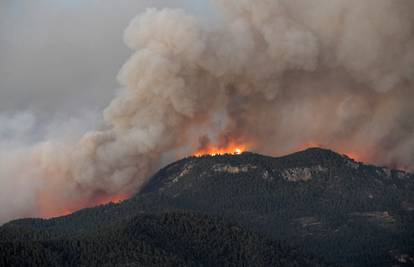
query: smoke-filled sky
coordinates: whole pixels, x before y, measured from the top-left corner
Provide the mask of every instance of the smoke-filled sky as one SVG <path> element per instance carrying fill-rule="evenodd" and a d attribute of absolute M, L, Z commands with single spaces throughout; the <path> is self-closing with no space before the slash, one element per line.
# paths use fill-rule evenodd
<path fill-rule="evenodd" d="M 287 0 L 111 1 L 107 0 L 75 1 L 23 1 L 11 0 L 0 3 L 0 223 L 18 217 L 55 215 L 97 203 L 106 198 L 130 195 L 141 187 L 152 173 L 164 163 L 185 156 L 210 145 L 221 147 L 236 143 L 257 152 L 278 155 L 313 145 L 323 146 L 354 155 L 367 162 L 414 170 L 414 0 Z"/>
<path fill-rule="evenodd" d="M 1 0 L 0 5 L 0 112 L 12 113 L 17 111 L 28 110 L 37 112 L 40 116 L 49 118 L 56 113 L 63 113 L 68 116 L 78 113 L 78 109 L 100 109 L 106 106 L 113 96 L 119 85 L 116 80 L 117 73 L 124 62 L 130 56 L 130 51 L 125 45 L 122 40 L 124 30 L 134 16 L 142 12 L 149 7 L 179 7 L 204 16 L 208 14 L 209 2 L 204 0 L 122 0 L 118 1 L 108 0 Z"/>

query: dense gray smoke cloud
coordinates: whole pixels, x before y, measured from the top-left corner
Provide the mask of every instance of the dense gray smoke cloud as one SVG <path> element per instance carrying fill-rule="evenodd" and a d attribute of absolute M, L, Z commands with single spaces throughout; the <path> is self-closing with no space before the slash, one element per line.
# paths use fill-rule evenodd
<path fill-rule="evenodd" d="M 248 144 L 249 149 L 266 154 L 278 155 L 313 145 L 328 147 L 344 153 L 350 153 L 373 163 L 414 169 L 414 28 L 414 2 L 410 0 L 310 0 L 215 0 L 218 9 L 223 15 L 217 25 L 205 24 L 196 17 L 176 9 L 150 9 L 135 18 L 125 32 L 125 43 L 135 52 L 119 72 L 118 79 L 123 88 L 104 111 L 102 126 L 77 138 L 56 137 L 34 145 L 0 151 L 1 204 L 0 221 L 21 216 L 42 215 L 42 209 L 56 210 L 60 207 L 75 207 L 83 205 L 100 194 L 129 194 L 143 185 L 150 174 L 164 161 L 173 160 L 192 153 L 207 142 L 220 146 L 232 142 Z M 18 191 L 12 196 L 4 193 Z M 23 116 L 20 120 L 31 120 Z"/>

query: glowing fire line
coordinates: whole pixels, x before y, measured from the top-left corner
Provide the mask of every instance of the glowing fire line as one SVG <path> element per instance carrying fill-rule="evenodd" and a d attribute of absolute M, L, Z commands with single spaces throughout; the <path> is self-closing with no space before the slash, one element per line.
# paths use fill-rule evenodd
<path fill-rule="evenodd" d="M 106 196 L 102 196 L 97 198 L 93 200 L 86 200 L 71 206 L 72 207 L 57 207 L 50 203 L 54 202 L 46 198 L 39 197 L 38 202 L 40 217 L 45 218 L 52 218 L 69 215 L 75 212 L 84 208 L 93 207 L 112 203 L 114 204 L 118 204 L 129 198 L 129 196 L 125 194 L 118 194 L 120 195 Z"/>
<path fill-rule="evenodd" d="M 231 144 L 224 147 L 210 146 L 203 148 L 199 150 L 194 153 L 194 156 L 199 157 L 206 155 L 210 155 L 212 156 L 229 154 L 234 155 L 239 155 L 248 150 L 246 145 Z"/>

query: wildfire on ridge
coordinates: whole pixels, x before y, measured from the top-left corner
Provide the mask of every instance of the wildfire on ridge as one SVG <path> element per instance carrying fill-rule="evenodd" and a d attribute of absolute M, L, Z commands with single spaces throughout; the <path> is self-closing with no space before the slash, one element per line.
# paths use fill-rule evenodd
<path fill-rule="evenodd" d="M 127 194 L 108 195 L 103 194 L 74 203 L 64 207 L 59 207 L 59 202 L 53 199 L 53 197 L 48 197 L 47 194 L 41 194 L 37 201 L 37 205 L 42 218 L 50 218 L 68 215 L 83 208 L 92 207 L 105 204 L 113 203 L 117 204 L 129 198 Z M 200 157 L 207 155 L 211 155 L 211 156 L 228 154 L 233 155 L 239 155 L 251 148 L 251 145 L 245 143 L 232 141 L 224 145 L 218 145 L 210 143 L 205 145 L 194 153 L 193 156 Z M 363 154 L 353 150 L 335 146 L 331 148 L 337 152 L 343 154 L 356 161 L 367 162 L 368 157 Z M 301 151 L 309 148 L 318 147 L 323 147 L 330 148 L 315 142 L 308 142 L 295 148 L 295 151 Z"/>
<path fill-rule="evenodd" d="M 239 155 L 248 150 L 250 146 L 246 143 L 231 141 L 224 145 L 218 145 L 209 143 L 203 146 L 196 151 L 193 156 L 199 157 L 207 155 L 215 156 L 216 155 L 223 155 L 227 154 L 234 155 Z M 368 156 L 364 153 L 360 151 L 343 146 L 337 145 L 332 146 L 326 145 L 321 145 L 319 142 L 311 141 L 298 146 L 291 152 L 291 153 L 317 147 L 331 149 L 336 152 L 344 155 L 356 161 L 363 162 L 370 162 Z"/>
<path fill-rule="evenodd" d="M 199 157 L 206 155 L 212 155 L 210 156 L 221 155 L 230 154 L 235 155 L 239 155 L 246 151 L 247 151 L 247 145 L 241 144 L 231 143 L 224 146 L 209 145 L 198 150 L 193 154 L 194 156 Z"/>

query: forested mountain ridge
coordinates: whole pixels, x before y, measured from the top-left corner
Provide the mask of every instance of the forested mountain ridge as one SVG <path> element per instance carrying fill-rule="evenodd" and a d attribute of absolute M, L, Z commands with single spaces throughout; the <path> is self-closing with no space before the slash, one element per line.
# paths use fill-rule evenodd
<path fill-rule="evenodd" d="M 66 233 L 70 235 L 86 233 L 100 227 L 133 219 L 137 214 L 148 213 L 162 214 L 180 212 L 201 213 L 223 218 L 226 222 L 236 223 L 249 230 L 276 240 L 285 240 L 290 246 L 298 247 L 306 253 L 316 255 L 329 262 L 345 266 L 410 266 L 414 264 L 413 256 L 414 240 L 414 177 L 410 173 L 362 164 L 347 157 L 328 150 L 316 148 L 277 158 L 269 157 L 251 153 L 236 155 L 190 157 L 171 164 L 155 174 L 147 185 L 136 196 L 118 205 L 112 204 L 80 211 L 72 215 L 51 220 L 20 220 L 12 222 L 0 228 L 0 235 L 11 240 L 19 240 L 23 235 L 35 239 L 35 231 L 44 231 Z M 9 230 L 18 227 L 18 231 Z"/>
<path fill-rule="evenodd" d="M 264 232 L 277 239 L 287 240 L 293 245 L 303 247 L 305 251 L 320 255 L 332 262 L 353 266 L 389 266 L 393 264 L 406 265 L 414 265 L 414 175 L 407 172 L 363 164 L 329 150 L 314 148 L 283 157 L 275 158 L 245 152 L 241 155 L 207 156 L 200 158 L 188 158 L 166 167 L 155 175 L 137 198 L 147 198 L 151 196 L 159 201 L 152 200 L 153 208 L 164 207 L 197 210 L 219 215 L 241 223 L 256 231 Z"/>

